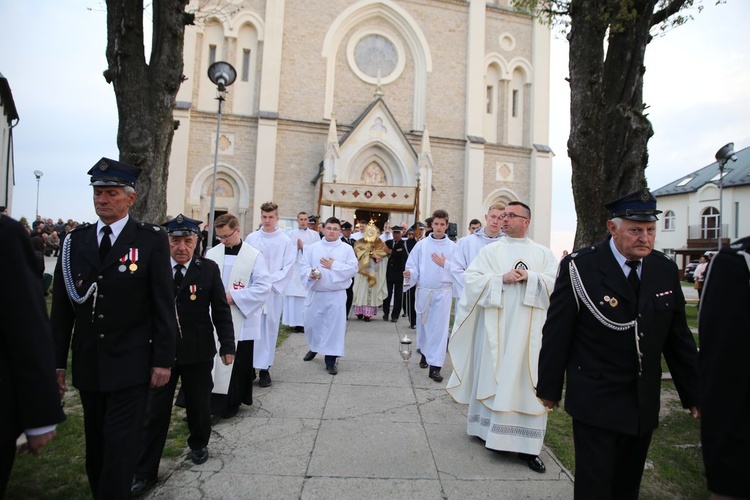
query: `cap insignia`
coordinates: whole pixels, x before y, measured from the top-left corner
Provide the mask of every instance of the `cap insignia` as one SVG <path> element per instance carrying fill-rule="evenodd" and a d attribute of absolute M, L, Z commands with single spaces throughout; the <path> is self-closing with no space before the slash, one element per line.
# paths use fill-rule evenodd
<path fill-rule="evenodd" d="M 178 222 L 176 223 L 182 224 L 184 221 L 182 214 L 180 214 L 174 219 Z"/>
<path fill-rule="evenodd" d="M 643 203 L 648 203 L 650 199 L 649 193 L 647 189 L 644 188 L 641 193 L 639 197 L 640 201 Z"/>
<path fill-rule="evenodd" d="M 103 160 L 99 163 L 98 168 L 102 171 L 106 171 L 109 167 L 108 163 L 104 160 Z"/>

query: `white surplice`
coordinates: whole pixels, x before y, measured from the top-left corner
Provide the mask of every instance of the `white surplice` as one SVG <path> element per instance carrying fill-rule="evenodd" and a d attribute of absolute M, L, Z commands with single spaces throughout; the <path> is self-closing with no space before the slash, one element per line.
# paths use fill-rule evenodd
<path fill-rule="evenodd" d="M 338 239 L 331 243 L 324 239 L 306 248 L 304 257 L 300 265 L 299 274 L 307 289 L 304 318 L 305 337 L 311 351 L 330 356 L 344 356 L 344 351 L 346 324 L 346 290 L 352 283 L 352 279 L 358 270 L 358 261 L 351 246 Z M 323 268 L 320 262 L 321 258 L 334 258 L 331 269 Z M 310 273 L 315 267 L 321 271 L 321 278 L 317 280 L 310 279 Z"/>
<path fill-rule="evenodd" d="M 485 440 L 486 448 L 539 455 L 546 430 L 547 411 L 535 395 L 542 330 L 554 284 L 558 263 L 551 251 L 527 238 L 512 238 L 506 236 L 480 250 L 464 274 L 465 287 L 456 311 L 453 332 L 450 339 L 449 352 L 454 370 L 446 389 L 457 402 L 469 405 L 467 433 Z M 528 280 L 513 284 L 503 284 L 503 275 L 513 269 L 526 269 Z"/>
<path fill-rule="evenodd" d="M 265 260 L 260 252 L 251 246 L 243 243 L 237 256 L 225 254 L 225 246 L 221 244 L 210 249 L 206 254 L 206 258 L 218 263 L 225 290 L 230 293 L 234 302 L 230 307 L 231 309 L 236 342 L 251 340 L 256 340 L 260 338 L 260 317 L 261 309 L 271 288 L 271 280 Z M 219 356 L 217 343 L 217 354 L 214 361 L 214 384 L 213 393 L 222 394 L 227 394 L 232 371 L 234 364 L 225 367 Z"/>
<path fill-rule="evenodd" d="M 304 299 L 306 295 L 306 290 L 304 285 L 304 281 L 300 279 L 299 266 L 304 254 L 305 248 L 321 240 L 320 235 L 315 230 L 309 229 L 297 229 L 291 232 L 289 236 L 294 246 L 296 253 L 296 260 L 291 277 L 284 292 L 282 322 L 284 325 L 293 326 L 299 326 L 303 325 Z M 303 242 L 303 249 L 299 250 L 297 246 L 298 239 Z"/>
<path fill-rule="evenodd" d="M 485 246 L 496 241 L 505 236 L 501 231 L 495 238 L 488 236 L 485 232 L 485 228 L 480 228 L 476 231 L 458 240 L 457 245 L 457 249 L 451 264 L 451 269 L 454 279 L 454 297 L 460 297 L 464 287 L 464 273 L 481 249 Z"/>
<path fill-rule="evenodd" d="M 283 230 L 279 229 L 269 233 L 261 229 L 248 235 L 245 242 L 261 252 L 266 262 L 270 276 L 272 287 L 261 313 L 261 328 L 260 339 L 255 342 L 254 347 L 253 364 L 256 369 L 263 370 L 268 370 L 274 361 L 280 321 L 283 306 L 284 292 L 292 277 L 296 258 L 296 246 Z"/>
<path fill-rule="evenodd" d="M 442 367 L 445 359 L 452 298 L 452 283 L 451 264 L 457 245 L 446 236 L 441 239 L 435 239 L 431 234 L 416 243 L 407 260 L 406 270 L 410 272 L 410 277 L 403 287 L 405 291 L 416 286 L 415 306 L 416 312 L 417 346 L 431 366 Z M 446 260 L 443 268 L 432 261 L 432 253 L 445 255 Z"/>

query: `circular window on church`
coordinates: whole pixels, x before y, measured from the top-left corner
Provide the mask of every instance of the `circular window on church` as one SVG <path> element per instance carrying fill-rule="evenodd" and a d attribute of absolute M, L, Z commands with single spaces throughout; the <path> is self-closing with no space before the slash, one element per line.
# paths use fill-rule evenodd
<path fill-rule="evenodd" d="M 372 30 L 360 32 L 351 38 L 349 44 L 347 52 L 350 66 L 357 76 L 364 81 L 375 84 L 379 77 L 382 84 L 386 84 L 395 80 L 403 70 L 405 61 L 403 48 L 397 38 L 383 32 L 376 32 Z"/>

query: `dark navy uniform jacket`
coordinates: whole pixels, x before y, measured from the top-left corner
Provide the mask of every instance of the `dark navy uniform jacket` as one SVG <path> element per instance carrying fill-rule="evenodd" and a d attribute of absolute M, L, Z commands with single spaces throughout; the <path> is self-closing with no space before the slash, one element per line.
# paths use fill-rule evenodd
<path fill-rule="evenodd" d="M 230 307 L 227 300 L 218 265 L 212 261 L 194 256 L 189 265 L 180 287 L 175 293 L 175 301 L 179 325 L 177 344 L 177 364 L 185 364 L 209 361 L 216 355 L 216 343 L 214 335 L 214 325 L 220 344 L 220 355 L 235 354 L 235 339 Z"/>
<path fill-rule="evenodd" d="M 62 252 L 55 269 L 53 290 L 52 327 L 55 344 L 57 369 L 66 368 L 68 350 L 72 350 L 72 365 L 73 385 L 80 390 L 103 392 L 109 392 L 149 383 L 152 367 L 172 367 L 174 363 L 177 329 L 174 302 L 174 292 L 169 249 L 165 231 L 158 226 L 137 222 L 131 217 L 117 238 L 104 262 L 99 261 L 96 224 L 80 226 L 65 237 L 71 240 L 70 255 L 70 269 L 77 293 L 83 295 L 94 282 L 98 285 L 95 309 L 93 296 L 81 305 L 71 301 L 65 288 L 62 269 Z M 136 269 L 130 272 L 130 249 L 137 249 Z"/>
<path fill-rule="evenodd" d="M 661 356 L 663 352 L 684 407 L 697 406 L 697 349 L 684 315 L 685 302 L 680 283 L 676 264 L 660 252 L 654 251 L 642 261 L 641 285 L 638 301 L 610 248 L 608 240 L 597 245 L 571 254 L 561 262 L 544 329 L 540 354 L 537 397 L 553 401 L 561 401 L 564 377 L 567 373 L 565 409 L 575 419 L 587 424 L 631 435 L 649 432 L 658 426 L 661 383 Z M 606 319 L 622 325 L 637 318 L 639 341 L 637 345 L 634 328 L 616 331 L 603 325 L 571 287 L 570 265 L 574 262 L 593 308 Z M 638 348 L 643 355 L 639 363 Z"/>

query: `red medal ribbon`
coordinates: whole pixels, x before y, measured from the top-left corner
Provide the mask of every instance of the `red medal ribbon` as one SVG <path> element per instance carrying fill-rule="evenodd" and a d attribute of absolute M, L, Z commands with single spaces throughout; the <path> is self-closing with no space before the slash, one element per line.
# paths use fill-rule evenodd
<path fill-rule="evenodd" d="M 138 261 L 138 249 L 136 248 L 130 248 L 129 251 L 129 255 L 131 263 L 134 263 Z"/>
<path fill-rule="evenodd" d="M 122 264 L 123 264 L 127 261 L 128 257 L 129 254 L 127 252 L 124 256 L 119 259 Z"/>
<path fill-rule="evenodd" d="M 195 294 L 197 290 L 197 286 L 195 285 L 190 285 L 189 289 L 191 294 Z"/>

